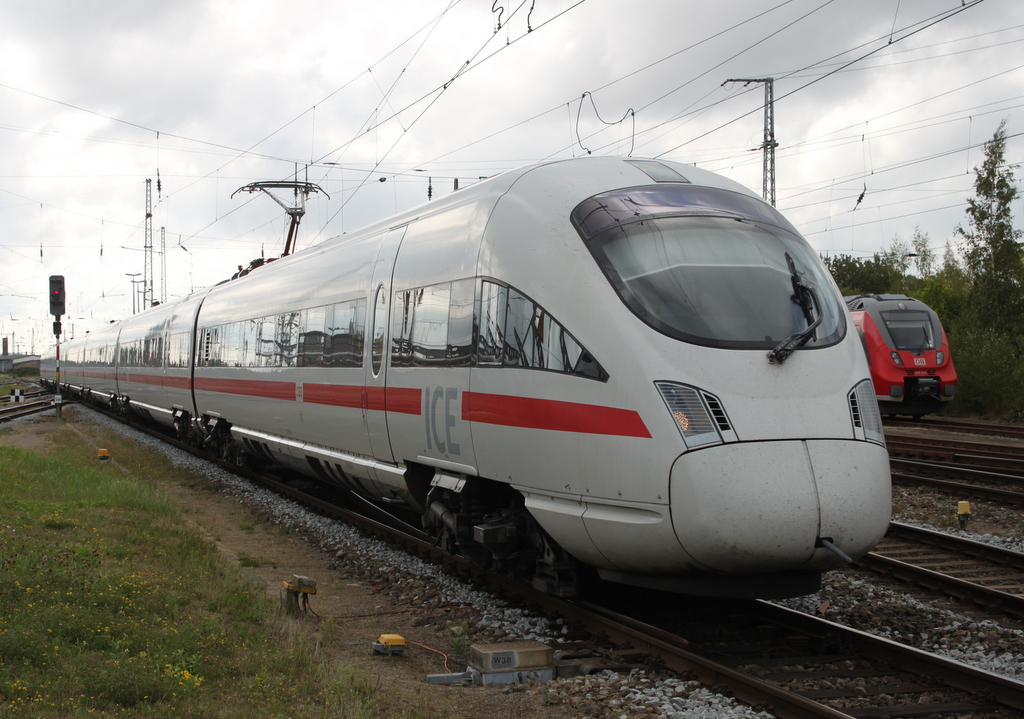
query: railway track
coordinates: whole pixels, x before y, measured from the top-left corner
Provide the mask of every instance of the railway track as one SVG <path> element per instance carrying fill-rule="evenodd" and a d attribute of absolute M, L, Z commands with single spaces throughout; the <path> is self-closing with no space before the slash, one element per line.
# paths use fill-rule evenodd
<path fill-rule="evenodd" d="M 886 536 L 876 549 L 858 560 L 858 564 L 875 572 L 976 603 L 989 609 L 1024 620 L 1024 554 L 954 535 L 900 523 L 892 522 Z"/>
<path fill-rule="evenodd" d="M 948 492 L 960 498 L 980 498 L 1000 503 L 1019 506 L 1024 504 L 1024 449 L 1012 446 L 893 435 L 886 438 L 894 484 L 926 486 Z"/>
<path fill-rule="evenodd" d="M 952 466 L 975 467 L 1003 471 L 1024 476 L 1024 447 L 964 441 L 957 441 L 927 437 L 917 437 L 890 434 L 886 436 L 886 442 L 891 458 L 905 458 L 944 463 Z"/>
<path fill-rule="evenodd" d="M 0 424 L 9 421 L 53 409 L 55 407 L 50 399 L 29 402 L 7 403 L 0 407 Z"/>
<path fill-rule="evenodd" d="M 644 652 L 669 669 L 694 674 L 704 685 L 729 692 L 741 701 L 787 719 L 947 715 L 967 712 L 973 717 L 1005 717 L 1024 710 L 1024 684 L 879 637 L 764 602 L 696 601 L 654 592 L 638 609 L 635 589 L 612 585 L 601 586 L 602 606 L 543 595 L 524 583 L 488 572 L 462 558 L 444 553 L 420 530 L 350 494 L 358 509 L 342 507 L 289 485 L 279 478 L 258 474 L 206 455 L 145 427 L 130 423 L 136 428 L 295 500 L 319 513 L 346 521 L 368 534 L 443 566 L 453 573 L 586 628 L 591 633 Z M 615 594 L 622 595 L 622 605 L 614 604 Z"/>
<path fill-rule="evenodd" d="M 908 419 L 885 418 L 882 423 L 889 428 L 918 428 L 983 435 L 1007 437 L 1024 440 L 1024 426 L 1018 425 L 988 423 L 938 418 L 914 420 Z"/>
<path fill-rule="evenodd" d="M 714 665 L 719 683 L 729 669 L 744 688 L 728 687 L 739 697 L 756 708 L 767 708 L 778 716 L 839 717 L 916 717 L 968 715 L 975 717 L 1004 717 L 1022 709 L 1024 683 L 978 670 L 940 656 L 763 601 L 725 601 L 701 602 L 669 595 L 646 597 L 642 609 L 627 593 L 620 598 L 633 616 L 672 634 L 686 636 L 690 654 Z M 773 693 L 795 698 L 784 710 L 772 702 Z"/>

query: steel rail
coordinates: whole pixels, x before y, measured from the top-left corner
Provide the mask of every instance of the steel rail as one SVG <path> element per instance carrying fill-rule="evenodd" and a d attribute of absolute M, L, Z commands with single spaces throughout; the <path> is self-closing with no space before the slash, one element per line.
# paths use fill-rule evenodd
<path fill-rule="evenodd" d="M 929 471 L 956 479 L 960 478 L 991 482 L 999 484 L 1018 486 L 1024 485 L 1024 477 L 1018 474 L 997 472 L 979 469 L 975 467 L 955 467 L 947 463 L 905 459 L 903 458 L 890 457 L 890 464 L 911 469 L 917 469 Z"/>
<path fill-rule="evenodd" d="M 892 473 L 891 478 L 894 484 L 899 484 L 905 486 L 925 486 L 963 497 L 969 497 L 985 499 L 1012 505 L 1024 504 L 1024 493 L 1015 492 L 952 481 L 898 473 Z"/>
<path fill-rule="evenodd" d="M 1017 594 L 930 568 L 905 557 L 888 556 L 884 540 L 880 546 L 857 561 L 858 565 L 903 581 L 948 594 L 1020 618 L 1024 618 L 1024 554 L 992 545 L 936 531 L 893 522 L 885 539 L 899 538 L 994 564 L 996 572 L 1000 570 L 1019 573 L 1019 580 L 1004 575 L 1000 577 L 986 577 L 989 581 L 1011 580 L 1023 591 Z M 900 547 L 899 552 L 909 551 Z"/>
<path fill-rule="evenodd" d="M 979 467 L 991 470 L 1004 470 L 1010 473 L 1024 476 L 1024 448 L 1013 448 L 1009 451 L 992 450 L 990 445 L 976 445 L 972 447 L 951 447 L 940 442 L 931 443 L 905 440 L 901 438 L 887 437 L 886 443 L 891 459 L 901 459 L 934 462 L 953 467 L 975 468 Z"/>
<path fill-rule="evenodd" d="M 1024 709 L 1024 682 L 1012 679 L 894 641 L 760 600 L 754 600 L 764 613 L 765 617 L 795 630 L 817 636 L 825 636 L 829 633 L 833 633 L 848 641 L 862 654 L 880 661 L 897 661 L 902 666 L 915 673 L 940 677 L 949 685 L 968 692 L 986 694 L 994 698 L 1005 706 Z"/>
<path fill-rule="evenodd" d="M 1020 425 L 1003 425 L 987 423 L 934 419 L 928 420 L 908 420 L 885 418 L 882 425 L 893 427 L 913 427 L 958 432 L 966 432 L 976 434 L 994 436 L 1000 436 L 1024 439 L 1024 428 Z"/>
<path fill-rule="evenodd" d="M 55 407 L 52 401 L 46 400 L 41 401 L 22 403 L 12 403 L 3 407 L 0 411 L 0 423 L 10 421 L 49 410 Z"/>
<path fill-rule="evenodd" d="M 967 452 L 994 457 L 1019 458 L 1024 458 L 1024 445 L 979 442 L 966 440 L 958 440 L 945 437 L 931 436 L 916 436 L 900 434 L 886 433 L 886 443 L 908 444 L 939 451 Z"/>

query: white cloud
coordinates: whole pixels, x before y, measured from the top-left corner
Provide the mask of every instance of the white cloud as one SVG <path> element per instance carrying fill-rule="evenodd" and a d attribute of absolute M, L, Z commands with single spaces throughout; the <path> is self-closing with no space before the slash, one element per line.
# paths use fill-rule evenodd
<path fill-rule="evenodd" d="M 631 123 L 603 125 L 636 110 L 635 155 L 659 155 L 715 170 L 759 191 L 761 178 L 762 88 L 720 87 L 732 77 L 776 77 L 777 204 L 819 250 L 868 254 L 922 226 L 938 250 L 962 218 L 980 148 L 1005 117 L 1011 135 L 1022 132 L 1017 106 L 1024 102 L 1024 71 L 1015 69 L 1024 37 L 1024 7 L 1013 0 L 988 0 L 903 41 L 908 28 L 961 7 L 959 0 L 867 0 L 855 4 L 817 0 L 700 3 L 546 0 L 506 6 L 500 31 L 489 3 L 443 0 L 258 2 L 233 0 L 164 3 L 0 0 L 5 40 L 0 46 L 0 263 L 0 330 L 26 350 L 34 331 L 37 351 L 50 341 L 44 296 L 48 274 L 67 275 L 70 315 L 77 332 L 131 312 L 131 272 L 142 272 L 145 178 L 153 178 L 154 244 L 166 226 L 170 296 L 220 280 L 262 252 L 276 254 L 288 226 L 279 207 L 267 198 L 230 194 L 250 181 L 285 178 L 311 160 L 321 162 L 307 171 L 332 197 L 312 197 L 301 229 L 300 245 L 336 234 L 424 201 L 429 177 L 437 194 L 449 193 L 454 176 L 464 182 L 535 160 L 583 153 L 579 142 L 599 154 L 625 154 L 634 144 Z M 879 52 L 800 90 L 815 78 L 877 48 Z M 1012 138 L 1007 159 L 1020 162 L 1022 142 Z"/>

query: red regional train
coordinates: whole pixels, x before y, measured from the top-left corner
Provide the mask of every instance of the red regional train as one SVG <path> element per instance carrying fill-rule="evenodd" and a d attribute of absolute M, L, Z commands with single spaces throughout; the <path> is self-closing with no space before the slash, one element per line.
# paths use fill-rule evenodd
<path fill-rule="evenodd" d="M 420 518 L 424 527 L 445 547 L 559 595 L 571 595 L 582 575 L 692 594 L 779 597 L 816 591 L 821 573 L 867 553 L 885 533 L 890 519 L 890 474 L 882 426 L 865 356 L 840 293 L 816 253 L 780 213 L 742 185 L 691 166 L 637 158 L 589 157 L 543 163 L 506 172 L 416 208 L 254 269 L 249 273 L 114 324 L 63 345 L 61 389 L 126 412 L 145 416 L 233 460 L 278 463 Z M 55 382 L 53 356 L 44 361 L 43 377 Z"/>
<path fill-rule="evenodd" d="M 880 411 L 888 416 L 909 415 L 915 418 L 944 410 L 955 394 L 957 376 L 945 332 L 936 313 L 925 303 L 902 294 L 865 294 L 844 298 L 865 344 Z"/>

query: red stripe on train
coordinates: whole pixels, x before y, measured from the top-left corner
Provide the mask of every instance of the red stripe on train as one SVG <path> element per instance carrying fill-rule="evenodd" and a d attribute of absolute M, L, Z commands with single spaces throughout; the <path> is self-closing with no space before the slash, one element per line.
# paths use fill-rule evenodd
<path fill-rule="evenodd" d="M 292 382 L 285 382 L 196 377 L 193 384 L 196 390 L 208 391 L 291 401 L 295 400 L 296 384 Z"/>
<path fill-rule="evenodd" d="M 365 399 L 365 408 L 371 410 L 395 412 L 406 414 L 418 415 L 422 414 L 422 389 L 368 387 L 353 385 L 335 385 L 315 383 L 303 383 L 303 402 L 353 408 L 363 408 Z"/>
<path fill-rule="evenodd" d="M 570 432 L 646 438 L 651 438 L 651 434 L 636 411 L 589 404 L 473 392 L 464 392 L 462 419 L 475 422 L 506 426 Z"/>
<path fill-rule="evenodd" d="M 362 408 L 362 386 L 303 383 L 303 402 L 353 408 Z"/>

